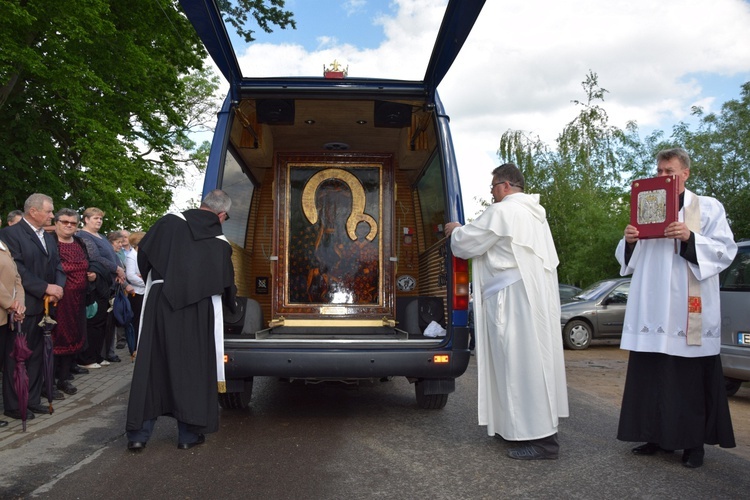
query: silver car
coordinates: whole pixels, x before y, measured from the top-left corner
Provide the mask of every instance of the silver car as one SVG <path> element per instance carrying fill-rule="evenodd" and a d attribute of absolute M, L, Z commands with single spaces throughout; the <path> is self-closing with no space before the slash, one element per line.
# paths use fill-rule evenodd
<path fill-rule="evenodd" d="M 722 326 L 721 335 L 721 358 L 728 396 L 735 394 L 743 382 L 750 381 L 750 241 L 738 242 L 738 252 L 733 262 L 720 276 L 720 293 Z"/>
<path fill-rule="evenodd" d="M 607 338 L 619 338 L 621 335 L 630 285 L 630 278 L 618 278 L 598 281 L 561 306 L 561 323 L 564 344 L 567 348 L 576 350 L 585 349 L 590 345 L 592 339 Z"/>

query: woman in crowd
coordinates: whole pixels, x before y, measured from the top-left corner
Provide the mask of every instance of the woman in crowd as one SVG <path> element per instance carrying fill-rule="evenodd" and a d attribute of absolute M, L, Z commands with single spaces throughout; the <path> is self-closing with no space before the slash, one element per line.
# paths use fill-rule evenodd
<path fill-rule="evenodd" d="M 138 337 L 141 312 L 145 290 L 145 283 L 138 268 L 137 257 L 138 246 L 141 240 L 146 234 L 142 231 L 132 233 L 129 237 L 129 241 L 131 249 L 126 258 L 126 277 L 128 282 L 133 288 L 134 293 L 129 296 L 134 315 L 132 322 L 132 326 L 134 331 L 134 340 L 131 355 L 137 350 L 137 341 Z"/>
<path fill-rule="evenodd" d="M 104 360 L 101 364 L 108 364 L 111 362 L 119 362 L 122 360 L 115 354 L 116 340 L 116 332 L 117 326 L 114 319 L 114 314 L 110 313 L 108 316 L 104 343 L 102 353 Z M 124 234 L 120 231 L 114 231 L 107 234 L 107 239 L 113 250 L 118 262 L 118 269 L 125 269 L 125 256 L 122 252 L 122 247 L 124 239 Z M 130 295 L 132 291 L 132 287 L 127 282 L 126 275 L 123 280 L 116 279 L 117 283 L 123 286 L 125 291 L 126 295 Z"/>
<path fill-rule="evenodd" d="M 0 374 L 5 364 L 6 356 L 10 356 L 13 347 L 15 333 L 9 330 L 9 323 L 23 320 L 25 311 L 25 295 L 21 280 L 14 260 L 8 248 L 0 240 Z M 0 428 L 8 425 L 8 421 L 0 420 Z"/>
<path fill-rule="evenodd" d="M 79 363 L 85 369 L 97 369 L 109 364 L 101 354 L 105 339 L 110 296 L 115 280 L 124 281 L 125 277 L 124 269 L 119 266 L 119 261 L 111 244 L 99 232 L 103 222 L 104 212 L 97 208 L 92 207 L 86 209 L 83 214 L 83 227 L 77 234 L 86 245 L 90 260 L 90 270 L 96 274 L 95 288 L 93 297 L 97 304 L 97 312 L 87 320 L 87 345 L 79 356 Z"/>
<path fill-rule="evenodd" d="M 57 212 L 55 220 L 55 231 L 62 266 L 67 278 L 65 283 L 63 299 L 57 303 L 56 316 L 57 326 L 52 330 L 53 348 L 57 380 L 57 388 L 66 394 L 75 394 L 78 390 L 70 381 L 71 369 L 75 356 L 83 349 L 86 337 L 86 298 L 88 281 L 95 281 L 96 273 L 88 273 L 89 261 L 85 245 L 76 234 L 79 218 L 75 210 L 64 208 Z"/>

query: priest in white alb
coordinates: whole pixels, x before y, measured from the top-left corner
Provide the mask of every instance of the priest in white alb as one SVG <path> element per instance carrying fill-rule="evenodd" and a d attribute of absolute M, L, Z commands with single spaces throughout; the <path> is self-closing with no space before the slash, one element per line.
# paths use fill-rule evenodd
<path fill-rule="evenodd" d="M 445 236 L 451 236 L 451 250 L 459 258 L 472 259 L 476 348 L 479 386 L 478 391 L 478 407 L 479 425 L 486 426 L 490 437 L 498 434 L 507 441 L 515 442 L 507 454 L 511 458 L 525 460 L 558 459 L 559 445 L 557 436 L 559 419 L 569 414 L 560 322 L 560 304 L 557 274 L 558 258 L 544 209 L 539 203 L 539 196 L 523 193 L 525 181 L 518 167 L 509 163 L 495 168 L 491 187 L 494 203 L 474 221 L 464 226 L 455 222 L 446 223 Z"/>
<path fill-rule="evenodd" d="M 701 467 L 704 459 L 704 444 L 734 447 L 735 443 L 720 360 L 721 326 L 719 295 L 719 273 L 731 264 L 737 250 L 722 204 L 712 197 L 698 196 L 684 188 L 690 173 L 690 158 L 684 149 L 676 148 L 660 151 L 656 158 L 658 176 L 676 176 L 680 201 L 679 220 L 668 225 L 662 238 L 640 240 L 636 226 L 628 225 L 616 251 L 622 275 L 633 274 L 623 328 L 621 348 L 630 351 L 628 368 L 617 437 L 620 441 L 645 442 L 631 450 L 638 456 L 683 450 L 682 463 L 689 468 Z"/>

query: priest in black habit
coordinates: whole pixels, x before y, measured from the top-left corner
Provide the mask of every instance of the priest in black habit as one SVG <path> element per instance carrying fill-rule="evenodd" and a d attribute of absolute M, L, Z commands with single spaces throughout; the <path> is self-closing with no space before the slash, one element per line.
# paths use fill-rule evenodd
<path fill-rule="evenodd" d="M 205 197 L 199 209 L 188 210 L 180 214 L 169 214 L 157 221 L 140 242 L 138 253 L 139 269 L 146 283 L 136 359 L 128 406 L 126 426 L 129 450 L 139 451 L 145 448 L 158 416 L 171 416 L 178 420 L 178 449 L 188 449 L 205 442 L 204 434 L 218 431 L 218 408 L 217 393 L 225 390 L 223 358 L 223 328 L 222 301 L 232 313 L 236 309 L 233 265 L 231 259 L 232 249 L 222 230 L 222 223 L 227 220 L 232 200 L 222 190 L 214 190 Z"/>

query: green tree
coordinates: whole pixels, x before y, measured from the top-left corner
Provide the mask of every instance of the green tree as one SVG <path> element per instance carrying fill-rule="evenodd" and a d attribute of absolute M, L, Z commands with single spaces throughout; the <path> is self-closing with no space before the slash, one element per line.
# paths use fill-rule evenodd
<path fill-rule="evenodd" d="M 688 188 L 700 194 L 713 196 L 723 203 L 736 240 L 750 238 L 750 159 L 750 81 L 742 85 L 740 99 L 725 102 L 719 113 L 705 114 L 701 108 L 693 108 L 693 114 L 701 119 L 696 131 L 691 131 L 685 123 L 680 123 L 673 131 L 672 138 L 675 145 L 682 145 L 691 155 L 691 175 L 688 181 Z"/>
<path fill-rule="evenodd" d="M 525 174 L 528 192 L 540 193 L 541 201 L 546 208 L 548 219 L 560 260 L 558 271 L 560 281 L 585 286 L 599 279 L 616 275 L 619 269 L 613 255 L 615 248 L 629 217 L 629 200 L 625 193 L 630 179 L 644 170 L 642 160 L 649 156 L 637 139 L 637 129 L 633 123 L 624 131 L 609 125 L 607 113 L 602 106 L 607 91 L 599 86 L 597 74 L 589 73 L 582 84 L 586 95 L 586 101 L 572 101 L 580 110 L 579 115 L 565 127 L 556 140 L 556 149 L 552 150 L 537 137 L 532 137 L 519 131 L 507 131 L 501 138 L 498 154 L 502 161 L 511 161 L 517 164 Z"/>
<path fill-rule="evenodd" d="M 0 166 L 4 182 L 0 205 L 5 210 L 20 208 L 28 194 L 37 191 L 52 195 L 57 208 L 98 206 L 107 212 L 107 228 L 148 226 L 153 219 L 164 213 L 171 203 L 173 187 L 179 183 L 185 166 L 202 160 L 189 136 L 218 107 L 213 96 L 219 80 L 204 68 L 205 49 L 175 0 L 13 0 L 0 3 L 0 128 Z M 268 29 L 268 22 L 294 25 L 280 0 L 271 0 L 268 8 L 264 2 L 243 0 L 224 4 L 233 8 L 226 17 L 238 27 L 246 26 L 247 18 L 242 18 L 242 8 L 248 8 L 262 29 Z M 245 37 L 253 32 L 245 27 Z"/>
<path fill-rule="evenodd" d="M 501 161 L 515 162 L 525 174 L 528 192 L 540 193 L 560 259 L 558 271 L 560 281 L 585 286 L 596 280 L 616 275 L 618 268 L 613 252 L 629 220 L 630 184 L 634 179 L 655 176 L 655 154 L 662 149 L 679 146 L 684 148 L 691 154 L 692 166 L 688 187 L 696 193 L 715 197 L 723 202 L 736 239 L 750 238 L 750 148 L 750 81 L 742 86 L 740 99 L 726 102 L 719 113 L 705 114 L 701 108 L 693 108 L 693 114 L 700 119 L 697 129 L 693 131 L 687 123 L 679 123 L 668 138 L 660 129 L 641 139 L 635 122 L 628 123 L 624 130 L 609 125 L 607 115 L 602 105 L 607 91 L 599 86 L 597 75 L 591 71 L 584 81 L 585 101 L 572 101 L 580 110 L 579 115 L 565 127 L 556 140 L 556 148 L 552 149 L 539 138 L 520 131 L 509 130 L 502 135 L 498 151 Z"/>

